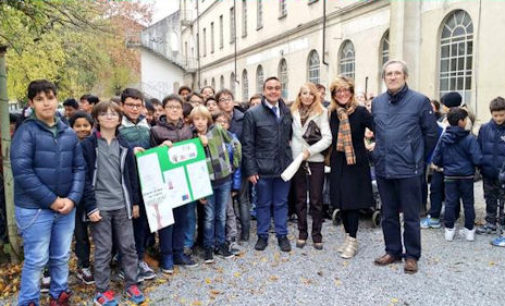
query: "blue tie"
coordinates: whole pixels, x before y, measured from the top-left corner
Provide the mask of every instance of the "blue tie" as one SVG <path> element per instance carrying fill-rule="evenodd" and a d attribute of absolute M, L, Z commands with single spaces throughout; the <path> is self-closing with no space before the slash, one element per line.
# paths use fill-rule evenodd
<path fill-rule="evenodd" d="M 273 112 L 276 117 L 278 123 L 280 120 L 280 116 L 278 114 L 278 108 L 277 106 L 273 106 L 272 109 Z"/>

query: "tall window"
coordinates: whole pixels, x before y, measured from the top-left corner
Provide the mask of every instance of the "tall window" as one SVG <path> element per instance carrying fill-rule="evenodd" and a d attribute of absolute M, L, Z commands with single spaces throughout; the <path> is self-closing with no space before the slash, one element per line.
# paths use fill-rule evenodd
<path fill-rule="evenodd" d="M 247 35 L 247 0 L 242 0 L 242 37 L 248 36 Z"/>
<path fill-rule="evenodd" d="M 470 16 L 464 10 L 457 10 L 448 15 L 443 23 L 440 41 L 440 65 L 439 84 L 441 96 L 450 91 L 456 91 L 461 94 L 465 103 L 471 102 L 472 63 L 473 61 L 473 24 Z"/>
<path fill-rule="evenodd" d="M 316 50 L 312 50 L 309 54 L 308 61 L 308 81 L 313 83 L 316 84 L 320 83 L 320 62 L 318 54 Z"/>
<path fill-rule="evenodd" d="M 234 7 L 231 7 L 230 10 L 230 43 L 232 43 L 234 42 L 235 34 L 235 14 Z"/>
<path fill-rule="evenodd" d="M 343 44 L 341 48 L 339 56 L 340 58 L 339 68 L 340 72 L 339 73 L 344 76 L 351 77 L 349 78 L 354 78 L 355 74 L 355 52 L 354 47 L 351 41 L 347 39 Z"/>
<path fill-rule="evenodd" d="M 207 38 L 206 33 L 206 28 L 203 28 L 203 55 L 205 58 L 207 50 L 206 39 Z"/>
<path fill-rule="evenodd" d="M 288 90 L 287 92 L 288 84 L 288 76 L 287 63 L 285 59 L 282 59 L 279 64 L 278 70 L 278 74 L 282 85 L 282 97 L 285 99 L 287 99 L 288 95 Z"/>
<path fill-rule="evenodd" d="M 219 24 L 220 30 L 219 28 L 220 34 L 220 49 L 223 49 L 224 33 L 223 19 L 223 15 L 220 15 L 219 20 Z"/>
<path fill-rule="evenodd" d="M 211 85 L 214 90 L 215 90 L 216 86 L 215 78 L 213 76 L 211 80 Z"/>
<path fill-rule="evenodd" d="M 214 37 L 215 39 L 214 30 L 214 22 L 211 22 L 211 53 L 214 53 L 215 49 L 215 41 Z"/>
<path fill-rule="evenodd" d="M 222 74 L 220 77 L 220 90 L 224 89 L 224 77 Z"/>
<path fill-rule="evenodd" d="M 230 76 L 230 89 L 232 92 L 235 97 L 236 84 L 235 77 L 235 76 L 234 72 L 232 72 Z"/>
<path fill-rule="evenodd" d="M 244 101 L 248 101 L 249 97 L 248 88 L 248 78 L 247 71 L 245 68 L 242 73 L 242 100 Z"/>
<path fill-rule="evenodd" d="M 286 16 L 287 14 L 287 1 L 285 0 L 280 0 L 279 3 L 279 13 L 280 17 Z"/>
<path fill-rule="evenodd" d="M 205 79 L 204 82 L 204 86 L 207 86 L 208 84 L 207 79 Z"/>
<path fill-rule="evenodd" d="M 257 0 L 257 29 L 261 29 L 263 26 L 263 4 L 262 0 Z"/>
<path fill-rule="evenodd" d="M 263 88 L 264 76 L 263 68 L 260 64 L 257 68 L 256 75 L 256 93 L 261 93 Z"/>
<path fill-rule="evenodd" d="M 381 43 L 381 65 L 380 69 L 389 59 L 389 51 L 390 47 L 389 38 L 389 30 L 384 33 Z"/>

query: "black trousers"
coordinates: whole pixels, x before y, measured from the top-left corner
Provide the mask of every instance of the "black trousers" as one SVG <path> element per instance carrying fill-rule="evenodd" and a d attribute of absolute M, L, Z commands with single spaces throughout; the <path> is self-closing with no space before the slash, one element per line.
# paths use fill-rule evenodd
<path fill-rule="evenodd" d="M 342 222 L 346 233 L 348 233 L 352 238 L 356 238 L 357 236 L 358 227 L 359 223 L 359 210 L 342 210 L 341 212 Z"/>
<path fill-rule="evenodd" d="M 78 206 L 76 211 L 75 218 L 75 226 L 74 230 L 75 242 L 75 254 L 78 260 L 78 267 L 83 268 L 90 268 L 90 242 L 88 232 L 88 222 L 83 221 L 84 211 L 82 207 Z"/>
<path fill-rule="evenodd" d="M 377 177 L 378 188 L 382 202 L 382 226 L 386 247 L 385 252 L 397 258 L 402 258 L 404 244 L 405 248 L 406 257 L 418 260 L 421 255 L 420 223 L 419 212 L 422 200 L 421 189 L 421 180 L 418 175 L 414 177 L 397 179 L 388 179 L 381 177 Z M 403 244 L 402 246 L 401 227 L 399 215 L 403 211 L 404 227 Z"/>

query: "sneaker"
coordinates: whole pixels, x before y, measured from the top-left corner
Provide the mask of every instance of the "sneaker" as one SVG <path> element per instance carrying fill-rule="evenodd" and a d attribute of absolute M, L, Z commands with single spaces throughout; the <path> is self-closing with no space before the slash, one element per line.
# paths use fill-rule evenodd
<path fill-rule="evenodd" d="M 496 238 L 491 241 L 491 245 L 499 247 L 505 247 L 505 237 L 503 236 L 501 236 Z"/>
<path fill-rule="evenodd" d="M 464 237 L 468 241 L 474 241 L 475 234 L 476 230 L 475 227 L 471 230 L 470 230 L 465 227 L 459 231 L 459 234 Z"/>
<path fill-rule="evenodd" d="M 50 306 L 68 306 L 70 305 L 69 301 L 72 294 L 70 291 L 65 291 L 61 292 L 57 300 L 52 297 L 50 299 Z"/>
<path fill-rule="evenodd" d="M 229 252 L 236 256 L 237 255 L 241 252 L 241 248 L 235 241 L 231 241 L 233 242 L 227 243 L 228 250 L 231 251 Z"/>
<path fill-rule="evenodd" d="M 147 280 L 151 280 L 155 278 L 156 278 L 156 273 L 150 268 L 146 262 L 142 260 L 143 261 L 139 261 L 138 268 L 138 277 L 139 281 Z"/>
<path fill-rule="evenodd" d="M 257 243 L 256 242 L 255 248 L 256 250 L 261 251 L 265 250 L 268 244 L 268 240 L 265 238 L 259 237 Z"/>
<path fill-rule="evenodd" d="M 85 268 L 78 268 L 77 271 L 77 278 L 81 280 L 84 284 L 89 285 L 95 283 L 95 281 L 92 273 L 89 267 Z"/>
<path fill-rule="evenodd" d="M 204 261 L 207 265 L 208 264 L 214 263 L 213 254 L 213 249 L 211 248 L 206 248 L 204 252 Z"/>
<path fill-rule="evenodd" d="M 186 255 L 190 256 L 193 255 L 193 251 L 192 248 L 188 247 L 184 247 L 183 253 Z"/>
<path fill-rule="evenodd" d="M 225 244 L 221 244 L 223 245 L 220 245 L 216 254 L 221 257 L 226 259 L 231 258 L 235 256 L 234 254 L 230 252 L 228 246 Z"/>
<path fill-rule="evenodd" d="M 48 276 L 43 276 L 41 281 L 41 285 L 40 292 L 45 294 L 49 293 L 51 278 Z"/>
<path fill-rule="evenodd" d="M 183 266 L 187 268 L 194 268 L 198 267 L 198 263 L 197 263 L 193 260 L 191 256 L 185 255 L 183 255 L 179 257 L 174 257 L 174 264 Z"/>
<path fill-rule="evenodd" d="M 278 239 L 278 243 L 280 247 L 281 251 L 286 252 L 290 252 L 291 250 L 291 246 L 289 240 L 286 236 L 280 236 Z"/>
<path fill-rule="evenodd" d="M 428 216 L 422 219 L 420 223 L 421 228 L 423 229 L 427 229 L 432 228 L 437 229 L 441 227 L 441 224 L 440 219 L 436 218 L 432 218 L 429 214 Z"/>
<path fill-rule="evenodd" d="M 454 238 L 456 230 L 454 226 L 453 228 L 445 228 L 445 237 L 446 241 L 452 241 Z"/>
<path fill-rule="evenodd" d="M 131 285 L 127 288 L 126 293 L 126 294 L 129 300 L 138 305 L 139 304 L 143 303 L 145 301 L 145 297 L 144 295 L 139 289 L 137 285 Z"/>
<path fill-rule="evenodd" d="M 496 233 L 497 229 L 497 228 L 495 224 L 487 223 L 481 226 L 480 226 L 476 229 L 476 233 L 479 234 L 492 234 Z"/>
<path fill-rule="evenodd" d="M 98 306 L 102 305 L 105 306 L 114 306 L 118 305 L 118 304 L 114 296 L 114 292 L 111 290 L 107 290 L 109 291 L 102 292 L 98 292 L 93 300 L 94 304 Z"/>
<path fill-rule="evenodd" d="M 123 281 L 124 279 L 124 274 L 122 270 L 120 269 L 115 268 L 113 269 L 112 270 L 111 277 L 111 281 L 114 282 L 118 282 L 118 283 Z"/>
<path fill-rule="evenodd" d="M 171 266 L 164 267 L 163 266 L 160 268 L 162 273 L 172 275 L 174 272 L 174 268 L 175 267 Z"/>

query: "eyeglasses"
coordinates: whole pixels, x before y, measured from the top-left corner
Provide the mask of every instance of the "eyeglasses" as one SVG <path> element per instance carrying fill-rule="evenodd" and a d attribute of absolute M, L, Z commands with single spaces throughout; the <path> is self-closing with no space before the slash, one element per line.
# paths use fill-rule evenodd
<path fill-rule="evenodd" d="M 179 105 L 167 105 L 165 108 L 169 110 L 180 110 L 183 108 Z"/>
<path fill-rule="evenodd" d="M 231 98 L 221 98 L 220 97 L 219 102 L 230 102 L 234 100 Z"/>
<path fill-rule="evenodd" d="M 111 118 L 119 117 L 119 113 L 115 112 L 100 112 L 99 111 L 98 116 L 105 117 L 113 117 Z"/>
<path fill-rule="evenodd" d="M 336 89 L 335 94 L 341 94 L 348 93 L 350 92 L 350 88 L 342 88 L 337 90 Z"/>
<path fill-rule="evenodd" d="M 219 120 L 216 120 L 216 123 L 225 124 L 229 124 L 228 120 L 224 119 L 222 120 L 217 119 Z"/>
<path fill-rule="evenodd" d="M 397 71 L 389 71 L 391 72 L 387 72 L 385 75 L 385 77 L 386 77 L 390 78 L 394 76 L 395 77 L 397 77 L 403 75 L 403 72 Z"/>
<path fill-rule="evenodd" d="M 141 104 L 124 104 L 124 106 L 130 109 L 136 109 L 134 108 L 138 109 L 142 108 L 143 105 Z"/>

